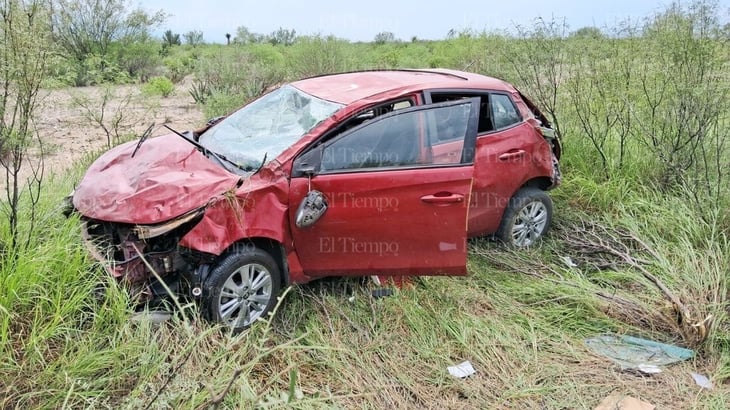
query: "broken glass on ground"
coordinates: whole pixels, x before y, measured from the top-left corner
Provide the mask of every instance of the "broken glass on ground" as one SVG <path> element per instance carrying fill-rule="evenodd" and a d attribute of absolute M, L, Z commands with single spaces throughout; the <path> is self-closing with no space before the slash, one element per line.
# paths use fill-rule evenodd
<path fill-rule="evenodd" d="M 693 372 L 690 373 L 690 374 L 697 385 L 703 388 L 708 390 L 712 390 L 713 387 L 711 382 L 707 376 Z"/>
<path fill-rule="evenodd" d="M 648 374 L 660 372 L 662 366 L 686 360 L 694 356 L 695 352 L 693 350 L 645 339 L 629 336 L 603 335 L 586 339 L 585 343 L 592 351 L 603 356 L 607 357 L 620 366 L 622 370 L 636 370 Z"/>

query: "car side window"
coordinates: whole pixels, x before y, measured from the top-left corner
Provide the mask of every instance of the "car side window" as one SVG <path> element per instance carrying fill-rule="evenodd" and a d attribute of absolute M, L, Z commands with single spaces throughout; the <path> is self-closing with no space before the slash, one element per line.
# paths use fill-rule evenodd
<path fill-rule="evenodd" d="M 452 101 L 471 98 L 479 98 L 480 104 L 479 118 L 477 132 L 480 134 L 492 131 L 495 129 L 494 128 L 491 116 L 491 110 L 489 107 L 489 95 L 485 93 L 484 94 L 476 93 L 465 93 L 453 92 L 441 93 L 435 92 L 431 94 L 431 102 L 436 103 L 448 101 Z"/>
<path fill-rule="evenodd" d="M 363 110 L 352 117 L 339 127 L 336 133 L 329 136 L 325 140 L 333 139 L 339 134 L 380 116 L 399 110 L 405 109 L 414 106 L 414 102 L 410 99 L 406 99 L 387 103 Z"/>
<path fill-rule="evenodd" d="M 506 128 L 521 122 L 522 119 L 516 107 L 509 96 L 504 94 L 491 94 L 491 111 L 495 129 L 501 129 Z"/>
<path fill-rule="evenodd" d="M 324 147 L 320 172 L 362 169 L 425 166 L 436 164 L 459 164 L 462 160 L 462 153 L 469 122 L 471 109 L 471 100 L 464 100 L 463 104 L 454 104 L 426 109 L 419 107 L 403 112 L 394 112 L 386 116 L 372 120 L 343 134 Z M 448 154 L 439 151 L 438 159 L 434 154 L 434 147 L 442 142 L 436 135 L 444 135 L 448 134 L 448 141 L 451 141 Z M 438 123 L 441 128 L 438 134 L 434 130 Z"/>

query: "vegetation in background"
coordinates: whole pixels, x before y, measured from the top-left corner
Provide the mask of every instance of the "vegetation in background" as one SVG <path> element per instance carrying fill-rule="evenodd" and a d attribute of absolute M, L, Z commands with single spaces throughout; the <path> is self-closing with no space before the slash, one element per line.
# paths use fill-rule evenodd
<path fill-rule="evenodd" d="M 0 4 L 0 82 L 2 86 L 0 93 L 0 166 L 4 175 L 5 200 L 0 203 L 0 208 L 7 218 L 7 226 L 3 225 L 1 230 L 6 233 L 0 240 L 0 247 L 6 262 L 16 259 L 18 250 L 29 247 L 36 222 L 36 206 L 40 199 L 43 176 L 43 145 L 34 128 L 34 115 L 39 89 L 45 77 L 52 58 L 52 46 L 49 41 L 50 37 L 49 15 L 44 3 L 39 1 L 3 0 Z M 30 178 L 24 178 L 21 173 L 25 167 L 31 170 Z M 28 225 L 27 230 L 21 230 L 24 224 Z M 23 199 L 28 200 L 21 206 Z M 34 148 L 37 152 L 32 155 Z"/>
<path fill-rule="evenodd" d="M 106 86 L 101 90 L 99 99 L 80 93 L 73 94 L 72 101 L 73 105 L 81 109 L 83 118 L 90 123 L 100 128 L 105 134 L 107 147 L 111 148 L 116 145 L 129 139 L 134 135 L 131 131 L 134 124 L 130 118 L 129 109 L 135 103 L 137 103 L 134 93 L 128 92 L 120 91 L 110 86 Z M 158 91 L 156 89 L 151 93 L 156 96 Z"/>
<path fill-rule="evenodd" d="M 170 96 L 174 92 L 175 88 L 174 84 L 170 79 L 166 77 L 161 76 L 159 77 L 155 77 L 151 79 L 142 87 L 142 91 L 145 95 L 152 96 L 160 96 L 165 98 Z"/>
<path fill-rule="evenodd" d="M 191 32 L 161 55 L 163 39 L 151 39 L 148 24 L 134 37 L 117 36 L 80 59 L 67 47 L 65 64 L 46 59 L 53 77 L 78 83 L 137 81 L 162 74 L 177 84 L 190 75 L 190 94 L 210 117 L 225 114 L 283 81 L 324 73 L 361 69 L 443 67 L 480 72 L 513 82 L 548 113 L 563 136 L 563 185 L 552 193 L 556 203 L 555 230 L 540 246 L 519 253 L 485 240 L 471 242 L 467 278 L 421 278 L 389 298 L 372 299 L 368 282 L 336 278 L 293 288 L 286 294 L 272 323 L 261 323 L 237 337 L 199 320 L 194 305 L 161 326 L 132 318 L 126 295 L 88 260 L 79 240 L 78 221 L 61 217 L 57 205 L 84 167 L 45 183 L 54 187 L 42 196 L 22 194 L 24 183 L 19 180 L 17 226 L 28 232 L 27 246 L 0 258 L 0 407 L 147 408 L 360 407 L 591 408 L 615 390 L 647 400 L 662 408 L 728 408 L 730 404 L 730 325 L 728 297 L 730 210 L 728 137 L 730 113 L 730 32 L 717 3 L 699 0 L 689 4 L 676 3 L 638 23 L 629 21 L 607 28 L 582 27 L 572 32 L 561 20 L 539 20 L 513 35 L 452 30 L 445 40 L 402 42 L 383 33 L 373 43 L 354 43 L 328 36 L 299 36 L 285 29 L 264 36 L 239 26 L 229 45 L 202 43 L 202 33 Z M 616 371 L 609 362 L 587 352 L 582 339 L 606 332 L 637 335 L 697 349 L 698 357 L 648 378 Z M 42 24 L 10 36 L 3 30 L 1 70 L 45 53 Z M 465 380 L 450 378 L 445 367 L 470 359 L 478 373 Z M 2 107 L 24 89 L 26 76 L 12 77 Z M 688 374 L 692 371 L 708 375 L 716 389 L 700 392 Z M 102 128 L 113 130 L 114 108 L 102 106 Z M 135 56 L 152 56 L 143 67 L 131 70 Z M 126 6 L 110 9 L 125 19 L 133 14 Z M 14 230 L 2 229 L 2 242 L 11 244 Z M 5 0 L 4 7 L 37 4 Z M 27 78 L 44 80 L 44 70 Z M 32 74 L 35 65 L 17 65 Z M 16 61 L 14 52 L 31 54 Z M 104 282 L 105 293 L 94 292 Z"/>
<path fill-rule="evenodd" d="M 195 47 L 203 44 L 204 42 L 203 31 L 192 30 L 182 35 L 185 41 L 185 44 Z"/>
<path fill-rule="evenodd" d="M 149 76 L 149 71 L 160 46 L 151 38 L 150 30 L 160 24 L 166 17 L 162 10 L 150 15 L 141 9 L 130 9 L 128 0 L 59 0 L 53 2 L 52 21 L 53 36 L 55 43 L 65 50 L 68 75 L 76 86 L 119 81 L 118 71 L 120 70 L 133 78 Z"/>

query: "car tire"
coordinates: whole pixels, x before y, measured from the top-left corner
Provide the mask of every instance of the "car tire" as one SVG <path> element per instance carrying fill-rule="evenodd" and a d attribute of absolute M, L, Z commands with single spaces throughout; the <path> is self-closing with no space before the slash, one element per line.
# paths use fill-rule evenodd
<path fill-rule="evenodd" d="M 281 275 L 277 264 L 273 257 L 266 252 L 251 245 L 230 252 L 213 268 L 204 285 L 204 296 L 202 308 L 205 316 L 211 321 L 228 326 L 235 332 L 246 329 L 254 322 L 260 318 L 264 318 L 275 307 L 280 290 L 281 280 Z"/>
<path fill-rule="evenodd" d="M 552 221 L 553 207 L 551 197 L 544 191 L 536 188 L 528 187 L 519 190 L 511 199 L 505 211 L 498 231 L 496 235 L 498 239 L 510 246 L 519 248 L 531 246 L 541 239 L 547 232 Z"/>

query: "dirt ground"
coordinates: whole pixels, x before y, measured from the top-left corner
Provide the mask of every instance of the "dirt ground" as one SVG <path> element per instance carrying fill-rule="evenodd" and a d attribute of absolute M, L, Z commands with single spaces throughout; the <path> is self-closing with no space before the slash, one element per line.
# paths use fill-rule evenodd
<path fill-rule="evenodd" d="M 164 135 L 170 132 L 161 125 L 166 124 L 177 130 L 182 131 L 200 127 L 204 122 L 203 113 L 188 93 L 189 85 L 186 81 L 176 85 L 175 91 L 170 97 L 146 96 L 142 94 L 140 85 L 113 86 L 108 94 L 104 87 L 86 87 L 46 90 L 42 90 L 39 94 L 36 118 L 36 125 L 42 144 L 45 173 L 59 174 L 72 167 L 87 156 L 97 154 L 108 148 L 107 134 L 89 115 L 101 115 L 105 94 L 111 96 L 105 106 L 103 122 L 111 128 L 112 118 L 119 113 L 122 119 L 119 129 L 128 138 L 133 134 L 138 137 L 151 123 L 155 124 L 152 136 Z M 33 159 L 37 160 L 41 150 L 37 146 L 33 150 Z M 23 170 L 24 177 L 30 175 L 30 170 Z M 77 103 L 83 101 L 88 110 Z"/>

